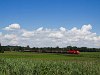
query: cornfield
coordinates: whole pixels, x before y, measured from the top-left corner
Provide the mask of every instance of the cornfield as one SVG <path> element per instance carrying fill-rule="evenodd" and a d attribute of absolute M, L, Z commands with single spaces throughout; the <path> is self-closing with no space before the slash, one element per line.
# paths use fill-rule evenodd
<path fill-rule="evenodd" d="M 31 59 L 19 58 L 13 59 L 15 58 L 0 58 L 0 75 L 100 75 L 100 64 L 98 60 L 92 61 L 86 60 L 88 61 L 76 61 L 78 60 L 74 61 L 76 60 L 64 61 L 65 60 L 61 61 L 53 61 L 47 60 L 49 61 L 45 60 L 35 60 Z"/>

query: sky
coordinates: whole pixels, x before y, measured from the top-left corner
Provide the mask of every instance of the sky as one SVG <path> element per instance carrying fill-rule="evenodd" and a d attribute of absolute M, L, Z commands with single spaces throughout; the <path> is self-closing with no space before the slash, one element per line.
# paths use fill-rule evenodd
<path fill-rule="evenodd" d="M 85 46 L 88 47 L 100 47 L 100 34 L 99 30 L 100 26 L 100 14 L 100 0 L 0 0 L 0 41 L 2 44 L 3 45 L 18 45 L 25 46 L 29 45 L 32 47 L 54 47 L 58 46 L 61 47 L 65 47 L 69 45 L 81 47 Z"/>

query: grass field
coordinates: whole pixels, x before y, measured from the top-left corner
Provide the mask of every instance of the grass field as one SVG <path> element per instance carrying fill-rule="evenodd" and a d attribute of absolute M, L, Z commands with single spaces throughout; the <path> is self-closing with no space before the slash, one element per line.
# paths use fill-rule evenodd
<path fill-rule="evenodd" d="M 100 52 L 83 52 L 78 55 L 68 54 L 58 54 L 42 53 L 38 53 L 22 52 L 7 52 L 3 53 L 0 53 L 0 75 L 100 75 Z"/>

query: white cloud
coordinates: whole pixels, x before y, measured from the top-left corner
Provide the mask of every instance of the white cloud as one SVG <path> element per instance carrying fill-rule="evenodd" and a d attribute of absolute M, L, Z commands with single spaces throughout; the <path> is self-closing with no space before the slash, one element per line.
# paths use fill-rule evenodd
<path fill-rule="evenodd" d="M 4 45 L 18 45 L 19 40 L 19 36 L 18 38 L 17 33 L 16 35 L 14 34 L 3 34 L 1 39 L 0 37 L 0 42 Z"/>
<path fill-rule="evenodd" d="M 83 25 L 81 29 L 83 31 L 88 31 L 92 29 L 92 27 L 89 23 L 88 25 Z"/>
<path fill-rule="evenodd" d="M 57 46 L 62 47 L 66 47 L 67 45 L 78 46 L 94 47 L 100 47 L 100 36 L 95 33 L 92 32 L 92 27 L 89 23 L 89 25 L 84 25 L 79 29 L 76 27 L 72 27 L 74 28 L 67 30 L 69 29 L 65 30 L 67 29 L 63 27 L 61 27 L 58 29 L 50 29 L 41 27 L 35 30 L 29 31 L 25 29 L 20 29 L 20 27 L 14 26 L 9 26 L 8 29 L 19 29 L 19 31 L 17 32 L 12 32 L 14 33 L 11 32 L 7 33 L 9 32 L 2 33 L 4 32 L 0 32 L 0 42 L 4 44 L 2 45 L 18 45 L 25 46 L 30 45 L 32 47 L 52 47 L 50 46 L 55 47 Z"/>
<path fill-rule="evenodd" d="M 12 40 L 8 43 L 11 45 L 18 45 L 18 41 L 14 40 Z"/>
<path fill-rule="evenodd" d="M 34 32 L 28 31 L 23 31 L 25 32 L 21 35 L 24 37 L 29 38 L 33 36 L 34 36 Z"/>
<path fill-rule="evenodd" d="M 62 31 L 66 31 L 66 28 L 62 27 L 58 28 Z"/>
<path fill-rule="evenodd" d="M 58 39 L 63 37 L 64 36 L 61 32 L 57 32 L 55 33 L 51 33 L 47 36 L 53 38 L 58 38 Z"/>
<path fill-rule="evenodd" d="M 4 35 L 4 38 L 9 40 L 14 39 L 16 39 L 18 37 L 14 34 L 8 34 Z"/>
<path fill-rule="evenodd" d="M 7 27 L 3 28 L 5 30 L 13 30 L 20 29 L 20 25 L 18 24 L 12 24 Z"/>
<path fill-rule="evenodd" d="M 42 31 L 43 29 L 43 27 L 41 27 L 36 30 L 37 31 Z"/>

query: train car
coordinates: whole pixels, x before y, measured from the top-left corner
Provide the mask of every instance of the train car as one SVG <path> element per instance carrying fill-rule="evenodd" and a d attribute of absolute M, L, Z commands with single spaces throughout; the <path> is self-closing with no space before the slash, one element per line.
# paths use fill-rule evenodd
<path fill-rule="evenodd" d="M 67 53 L 70 54 L 79 54 L 81 53 L 77 50 L 68 50 Z"/>

